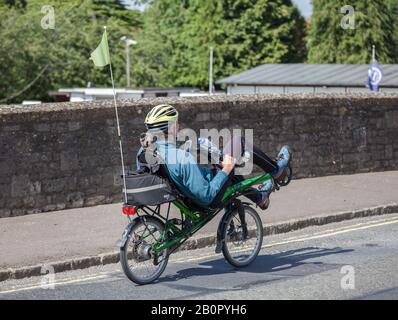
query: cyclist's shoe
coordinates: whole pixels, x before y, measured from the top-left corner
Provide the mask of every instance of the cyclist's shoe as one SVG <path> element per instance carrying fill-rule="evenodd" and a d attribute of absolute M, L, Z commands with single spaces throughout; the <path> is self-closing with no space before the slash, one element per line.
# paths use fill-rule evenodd
<path fill-rule="evenodd" d="M 257 204 L 257 206 L 261 208 L 262 210 L 266 210 L 268 207 L 270 202 L 269 197 L 270 193 L 273 191 L 274 185 L 272 179 L 269 180 L 264 183 L 264 184 L 259 187 L 259 191 L 260 193 L 258 197 Z"/>
<path fill-rule="evenodd" d="M 290 151 L 288 146 L 283 146 L 278 154 L 277 158 L 276 159 L 278 166 L 277 170 L 275 170 L 272 174 L 272 175 L 276 181 L 278 181 L 283 180 L 285 175 L 286 175 L 286 168 L 289 164 L 291 160 L 292 155 Z"/>

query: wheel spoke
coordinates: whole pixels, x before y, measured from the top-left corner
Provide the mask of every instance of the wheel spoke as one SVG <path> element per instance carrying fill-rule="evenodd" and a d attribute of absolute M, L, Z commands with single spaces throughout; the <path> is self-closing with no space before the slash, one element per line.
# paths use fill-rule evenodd
<path fill-rule="evenodd" d="M 155 266 L 155 257 L 152 253 L 152 247 L 160 238 L 164 229 L 163 223 L 152 218 L 147 218 L 147 222 L 139 221 L 132 229 L 128 244 L 125 247 L 126 252 L 122 251 L 121 260 L 126 275 L 133 281 L 139 284 L 144 284 L 154 281 L 163 271 L 167 263 L 167 248 L 158 257 L 158 262 Z M 160 261 L 159 257 L 163 257 Z"/>
<path fill-rule="evenodd" d="M 245 238 L 242 223 L 238 214 L 239 214 L 237 210 L 232 213 L 227 221 L 227 227 L 224 235 L 225 239 L 225 243 L 224 243 L 226 251 L 224 254 L 228 260 L 234 265 L 239 265 L 241 266 L 249 264 L 256 257 L 261 246 L 262 238 L 262 225 L 261 220 L 253 209 L 245 206 L 244 208 L 245 222 L 247 230 L 247 234 Z M 234 232 L 231 233 L 229 229 L 231 225 L 234 225 Z"/>

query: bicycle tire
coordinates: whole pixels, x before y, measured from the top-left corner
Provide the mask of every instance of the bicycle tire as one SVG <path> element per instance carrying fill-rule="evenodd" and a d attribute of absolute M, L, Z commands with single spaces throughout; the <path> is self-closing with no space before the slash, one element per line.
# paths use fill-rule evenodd
<path fill-rule="evenodd" d="M 246 260 L 240 261 L 232 256 L 228 243 L 227 235 L 228 229 L 231 225 L 231 222 L 234 216 L 238 213 L 238 209 L 232 210 L 227 218 L 222 230 L 222 251 L 223 255 L 227 262 L 234 266 L 239 268 L 247 266 L 251 264 L 256 258 L 258 254 L 261 249 L 263 237 L 263 228 L 261 219 L 257 212 L 251 207 L 247 205 L 242 205 L 245 213 L 249 213 L 254 220 L 256 224 L 256 230 L 252 230 L 248 232 L 255 232 L 257 237 L 255 247 L 250 255 Z"/>
<path fill-rule="evenodd" d="M 146 228 L 151 225 L 157 228 L 160 233 L 164 231 L 165 227 L 164 223 L 158 219 L 151 217 L 145 216 L 132 227 L 128 235 L 128 239 L 124 245 L 120 250 L 120 261 L 124 272 L 128 279 L 135 283 L 139 285 L 143 285 L 151 283 L 158 279 L 164 271 L 167 265 L 169 256 L 168 253 L 168 249 L 163 250 L 163 260 L 158 264 L 160 265 L 152 275 L 147 277 L 141 277 L 130 267 L 129 262 L 129 251 L 128 249 L 131 242 L 132 236 L 136 230 L 142 227 Z M 132 257 L 134 260 L 135 258 L 133 255 Z M 132 254 L 134 255 L 134 251 Z"/>

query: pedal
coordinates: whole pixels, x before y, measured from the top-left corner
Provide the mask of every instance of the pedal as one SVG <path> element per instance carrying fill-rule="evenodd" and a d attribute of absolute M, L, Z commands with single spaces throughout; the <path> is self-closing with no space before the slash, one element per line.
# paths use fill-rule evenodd
<path fill-rule="evenodd" d="M 174 219 L 170 219 L 169 222 L 175 225 L 182 225 L 183 223 L 183 221 L 182 220 L 177 218 L 172 218 Z"/>
<path fill-rule="evenodd" d="M 185 232 L 190 232 L 192 227 L 193 227 L 194 224 L 192 220 L 188 219 L 186 219 L 183 223 L 182 231 L 183 230 Z"/>

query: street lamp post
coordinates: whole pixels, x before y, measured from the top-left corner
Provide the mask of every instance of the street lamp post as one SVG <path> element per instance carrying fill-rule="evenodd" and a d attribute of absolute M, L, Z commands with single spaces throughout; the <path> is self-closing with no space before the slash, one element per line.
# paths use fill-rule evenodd
<path fill-rule="evenodd" d="M 132 45 L 136 45 L 137 43 L 137 42 L 124 36 L 120 38 L 120 40 L 125 42 L 126 46 L 126 72 L 127 84 L 127 88 L 130 88 L 131 84 L 130 77 L 130 46 Z"/>

